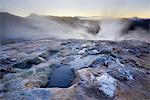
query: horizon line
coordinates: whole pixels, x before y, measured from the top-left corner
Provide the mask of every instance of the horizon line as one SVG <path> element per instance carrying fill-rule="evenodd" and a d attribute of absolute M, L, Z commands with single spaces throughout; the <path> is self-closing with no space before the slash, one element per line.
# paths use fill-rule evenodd
<path fill-rule="evenodd" d="M 20 17 L 27 17 L 32 15 L 43 16 L 47 16 L 60 17 L 81 17 L 90 18 L 94 17 L 92 18 L 97 17 L 99 17 L 99 19 L 102 18 L 146 18 L 147 19 L 148 18 L 149 20 L 150 17 L 141 17 L 137 16 L 127 17 L 122 17 L 108 16 L 100 16 L 96 15 L 90 16 L 76 15 L 75 16 L 69 15 L 60 15 L 46 14 L 40 14 L 34 13 L 30 13 L 27 15 L 16 14 L 15 12 L 15 14 L 11 12 L 7 11 L 0 11 L 0 13 L 6 13 Z"/>

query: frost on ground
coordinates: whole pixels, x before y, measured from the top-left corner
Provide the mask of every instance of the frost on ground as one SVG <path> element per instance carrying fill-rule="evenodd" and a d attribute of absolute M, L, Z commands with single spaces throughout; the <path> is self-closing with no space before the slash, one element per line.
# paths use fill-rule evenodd
<path fill-rule="evenodd" d="M 96 78 L 96 79 L 99 83 L 100 87 L 99 86 L 99 90 L 101 90 L 106 94 L 111 97 L 113 97 L 115 93 L 116 88 L 116 84 L 117 84 L 115 79 L 110 76 L 109 75 L 105 73 L 106 74 L 101 75 L 101 76 Z"/>

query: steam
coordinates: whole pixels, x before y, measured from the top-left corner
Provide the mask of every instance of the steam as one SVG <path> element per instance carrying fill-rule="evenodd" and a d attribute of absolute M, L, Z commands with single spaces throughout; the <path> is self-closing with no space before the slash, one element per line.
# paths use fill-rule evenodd
<path fill-rule="evenodd" d="M 101 30 L 98 34 L 98 36 L 97 34 L 99 40 L 116 40 L 114 41 L 123 40 L 138 40 L 145 41 L 149 42 L 150 40 L 150 34 L 148 30 L 148 32 L 144 30 L 140 29 L 133 30 L 128 32 L 129 33 L 125 33 L 123 30 L 130 24 L 128 21 L 124 21 L 120 19 L 104 19 L 103 21 L 102 19 L 100 26 L 101 24 Z"/>
<path fill-rule="evenodd" d="M 57 19 L 44 17 L 45 16 L 31 16 L 24 18 L 27 22 L 26 23 L 24 22 L 20 23 L 20 22 L 13 23 L 9 22 L 4 22 L 9 24 L 10 25 L 6 24 L 2 27 L 4 27 L 2 31 L 2 39 L 7 39 L 5 40 L 13 39 L 17 40 L 18 39 L 29 39 L 27 40 L 34 39 L 50 38 L 63 39 L 79 39 L 98 40 L 116 40 L 114 41 L 123 40 L 128 40 L 132 39 L 145 41 L 150 41 L 150 33 L 140 29 L 128 32 L 129 33 L 123 33 L 123 29 L 129 25 L 128 21 L 124 21 L 120 19 L 102 19 L 96 22 L 99 24 L 95 24 L 89 20 L 86 19 L 86 20 L 81 19 L 73 21 L 68 19 L 64 21 L 63 21 L 58 18 Z M 99 26 L 100 28 L 98 31 L 98 33 L 91 33 L 98 29 Z"/>
<path fill-rule="evenodd" d="M 146 31 L 141 29 L 136 29 L 138 30 L 131 31 L 127 34 L 122 36 L 121 38 L 120 36 L 120 40 L 139 40 L 143 41 L 150 42 L 150 33 Z"/>
<path fill-rule="evenodd" d="M 85 28 L 77 26 L 79 25 L 78 23 L 76 27 L 73 27 L 66 22 L 67 23 L 57 20 L 52 19 L 54 18 L 49 18 L 48 20 L 48 18 L 36 16 L 37 17 L 33 16 L 35 17 L 28 17 L 29 22 L 30 20 L 31 26 L 33 26 L 40 30 L 41 31 L 37 31 L 38 34 L 35 35 L 37 36 L 33 38 L 46 38 L 51 37 L 49 38 L 65 39 L 84 39 L 89 37 L 93 37 L 92 36 L 91 34 L 87 34 L 84 29 Z"/>
<path fill-rule="evenodd" d="M 124 21 L 124 23 L 120 20 L 122 19 L 104 19 L 103 21 L 102 19 L 100 26 L 101 26 L 101 30 L 98 34 L 99 39 L 108 40 L 120 40 L 121 35 L 122 33 L 121 32 L 123 29 L 127 24 L 127 22 L 125 23 Z"/>

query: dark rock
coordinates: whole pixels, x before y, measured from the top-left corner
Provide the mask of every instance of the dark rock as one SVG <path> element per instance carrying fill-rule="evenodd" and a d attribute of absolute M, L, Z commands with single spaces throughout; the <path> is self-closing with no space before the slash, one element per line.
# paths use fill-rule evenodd
<path fill-rule="evenodd" d="M 11 62 L 7 59 L 0 59 L 0 64 L 5 64 L 3 65 L 11 64 Z"/>
<path fill-rule="evenodd" d="M 49 57 L 50 56 L 51 56 L 59 52 L 57 51 L 59 50 L 48 50 Z"/>
<path fill-rule="evenodd" d="M 111 57 L 110 57 L 106 55 L 102 55 L 100 56 L 93 61 L 92 64 L 88 67 L 93 67 L 104 66 L 108 66 L 108 64 L 112 61 Z"/>
<path fill-rule="evenodd" d="M 121 81 L 125 81 L 134 80 L 134 78 L 132 77 L 134 77 L 130 70 L 128 68 L 124 68 L 120 67 L 121 68 L 114 67 L 116 68 L 109 69 L 108 73 L 115 78 L 120 80 Z"/>
<path fill-rule="evenodd" d="M 46 52 L 47 53 L 43 53 L 38 56 L 41 57 L 47 60 L 49 56 L 50 55 Z"/>
<path fill-rule="evenodd" d="M 91 65 L 90 66 L 90 67 L 94 67 L 101 66 L 105 65 L 105 60 L 107 59 L 103 58 L 98 58 L 96 59 L 95 59 Z"/>
<path fill-rule="evenodd" d="M 27 69 L 32 67 L 32 65 L 36 65 L 42 63 L 42 60 L 40 58 L 36 57 L 37 58 L 29 59 L 25 60 L 19 63 L 14 64 L 12 67 L 16 68 Z"/>

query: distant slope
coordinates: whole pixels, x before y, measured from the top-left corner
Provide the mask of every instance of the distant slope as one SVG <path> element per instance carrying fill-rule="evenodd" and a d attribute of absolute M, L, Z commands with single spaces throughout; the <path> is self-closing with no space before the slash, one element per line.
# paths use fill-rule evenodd
<path fill-rule="evenodd" d="M 127 26 L 125 31 L 126 33 L 130 31 L 139 30 L 137 29 L 148 31 L 146 32 L 150 32 L 150 19 L 143 19 L 135 18 L 131 18 L 133 19 L 128 19 L 129 23 L 129 25 Z"/>

